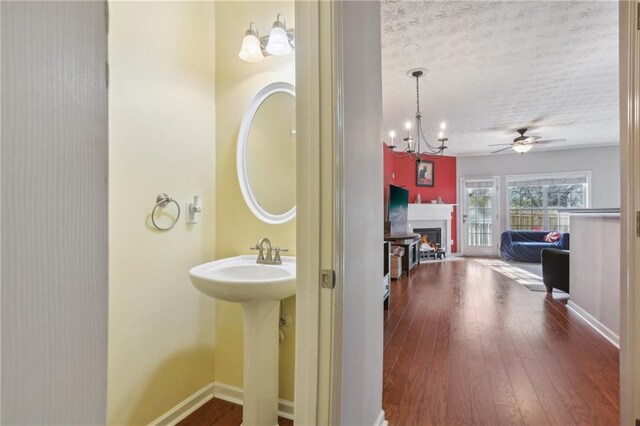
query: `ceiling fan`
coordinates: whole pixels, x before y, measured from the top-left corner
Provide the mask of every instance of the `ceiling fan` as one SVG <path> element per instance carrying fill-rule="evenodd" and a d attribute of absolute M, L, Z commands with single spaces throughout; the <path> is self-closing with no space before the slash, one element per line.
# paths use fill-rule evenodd
<path fill-rule="evenodd" d="M 518 153 L 523 154 L 531 150 L 535 145 L 565 142 L 567 139 L 552 139 L 542 140 L 542 136 L 525 135 L 528 129 L 526 128 L 516 129 L 519 136 L 515 138 L 512 143 L 494 144 L 488 146 L 507 146 L 491 153 L 492 154 L 498 153 L 508 149 L 512 149 Z"/>

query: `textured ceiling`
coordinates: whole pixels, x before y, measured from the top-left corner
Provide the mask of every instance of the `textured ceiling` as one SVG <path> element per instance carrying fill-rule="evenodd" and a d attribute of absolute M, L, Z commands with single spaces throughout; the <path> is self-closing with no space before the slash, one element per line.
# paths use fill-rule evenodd
<path fill-rule="evenodd" d="M 546 139 L 567 138 L 566 143 L 535 147 L 536 150 L 619 144 L 618 59 L 618 7 L 616 1 L 562 2 L 534 1 L 519 2 L 404 1 L 382 1 L 382 68 L 385 134 L 393 128 L 400 133 L 404 123 L 415 115 L 415 81 L 405 76 L 408 69 L 425 67 L 430 71 L 421 81 L 421 105 L 425 133 L 435 139 L 439 123 L 444 120 L 448 124 L 449 153 L 458 155 L 486 153 L 496 149 L 487 146 L 493 143 L 509 143 L 517 135 L 507 130 L 535 123 L 535 130 L 529 131 Z"/>

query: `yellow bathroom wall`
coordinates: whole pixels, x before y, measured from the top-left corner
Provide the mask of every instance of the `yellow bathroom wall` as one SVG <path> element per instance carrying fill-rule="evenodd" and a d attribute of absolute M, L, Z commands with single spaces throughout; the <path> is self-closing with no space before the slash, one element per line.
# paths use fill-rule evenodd
<path fill-rule="evenodd" d="M 214 259 L 215 251 L 215 78 L 215 19 L 213 2 L 110 2 L 109 60 L 110 64 L 109 108 L 109 281 L 108 425 L 137 425 L 148 424 L 214 380 L 215 302 L 200 293 L 190 283 L 187 273 L 192 266 Z M 159 192 L 166 192 L 181 204 L 182 214 L 174 229 L 160 233 L 150 226 L 149 216 Z M 199 194 L 204 202 L 199 224 L 187 225 L 185 221 L 186 201 Z M 165 209 L 173 215 L 174 206 Z M 167 216 L 159 218 L 165 225 Z"/>
<path fill-rule="evenodd" d="M 237 57 L 244 33 L 252 21 L 256 23 L 262 35 L 267 34 L 276 18 L 277 12 L 285 15 L 289 27 L 294 26 L 294 2 L 260 1 L 217 1 L 216 6 L 216 153 L 217 157 L 216 176 L 216 257 L 224 257 L 251 253 L 249 249 L 261 236 L 267 236 L 274 244 L 290 249 L 289 255 L 295 255 L 295 221 L 282 225 L 269 225 L 258 220 L 251 212 L 244 201 L 238 182 L 236 167 L 237 136 L 244 112 L 254 96 L 267 84 L 280 81 L 295 84 L 295 62 L 294 55 L 283 57 L 267 57 L 260 63 L 245 63 Z M 215 377 L 216 381 L 242 388 L 243 342 L 242 314 L 240 305 L 221 301 L 216 301 L 216 318 Z M 292 401 L 294 394 L 294 325 L 283 327 L 286 338 L 280 345 L 280 398 Z M 295 319 L 295 297 L 285 300 L 285 314 Z M 279 185 L 273 185 L 274 193 L 280 190 Z M 291 176 L 291 184 L 295 186 L 295 176 Z"/>

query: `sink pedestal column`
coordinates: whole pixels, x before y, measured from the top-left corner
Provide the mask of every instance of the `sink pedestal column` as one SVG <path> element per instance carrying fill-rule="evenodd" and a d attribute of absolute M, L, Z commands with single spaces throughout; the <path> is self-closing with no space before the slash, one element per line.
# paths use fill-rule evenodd
<path fill-rule="evenodd" d="M 280 302 L 276 300 L 243 303 L 244 333 L 244 389 L 243 426 L 277 426 L 279 347 L 279 310 Z"/>

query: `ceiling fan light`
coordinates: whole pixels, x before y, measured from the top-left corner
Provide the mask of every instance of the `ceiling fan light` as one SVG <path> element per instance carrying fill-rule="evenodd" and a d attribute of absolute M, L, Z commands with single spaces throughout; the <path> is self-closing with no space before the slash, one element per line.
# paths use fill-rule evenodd
<path fill-rule="evenodd" d="M 515 151 L 518 153 L 523 154 L 529 152 L 533 147 L 533 145 L 531 144 L 514 144 L 512 148 Z"/>

